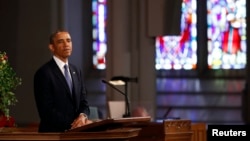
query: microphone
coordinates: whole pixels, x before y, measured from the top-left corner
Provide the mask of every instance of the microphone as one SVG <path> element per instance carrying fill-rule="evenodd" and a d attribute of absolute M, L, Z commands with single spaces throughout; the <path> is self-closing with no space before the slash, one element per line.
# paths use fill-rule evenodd
<path fill-rule="evenodd" d="M 125 82 L 138 82 L 138 78 L 137 77 L 133 77 L 119 76 L 115 76 L 114 78 L 113 76 L 111 80 L 121 80 Z"/>
<path fill-rule="evenodd" d="M 168 117 L 169 114 L 173 107 L 169 107 L 163 117 L 163 119 L 180 119 L 180 117 Z"/>
<path fill-rule="evenodd" d="M 102 80 L 103 83 L 107 84 L 116 90 L 123 95 L 127 95 L 126 94 L 117 88 L 112 84 L 105 80 Z"/>
<path fill-rule="evenodd" d="M 127 93 L 122 92 L 122 91 L 117 88 L 112 84 L 109 82 L 105 80 L 102 80 L 103 83 L 107 84 L 116 90 L 121 94 L 125 96 L 125 102 L 126 106 L 125 115 L 124 113 L 123 117 L 130 117 L 131 116 L 130 113 L 130 109 L 128 97 Z"/>
<path fill-rule="evenodd" d="M 167 118 L 167 117 L 172 109 L 172 107 L 169 107 L 163 117 L 164 119 Z"/>

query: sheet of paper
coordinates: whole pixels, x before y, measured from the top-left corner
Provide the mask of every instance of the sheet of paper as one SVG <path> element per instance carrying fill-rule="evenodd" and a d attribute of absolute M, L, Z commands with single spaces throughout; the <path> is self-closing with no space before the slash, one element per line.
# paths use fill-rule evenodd
<path fill-rule="evenodd" d="M 110 118 L 122 118 L 125 113 L 125 101 L 110 101 L 108 102 L 109 106 Z"/>

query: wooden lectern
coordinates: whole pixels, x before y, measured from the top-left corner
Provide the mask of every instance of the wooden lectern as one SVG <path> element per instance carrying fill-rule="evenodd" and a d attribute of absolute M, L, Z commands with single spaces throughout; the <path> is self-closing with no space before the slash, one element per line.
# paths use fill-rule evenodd
<path fill-rule="evenodd" d="M 28 128 L 0 128 L 0 140 L 85 140 L 92 141 L 90 140 L 99 141 L 110 141 L 108 140 L 117 141 L 177 141 L 191 141 L 192 134 L 191 127 L 191 120 L 166 120 L 160 123 L 151 122 L 151 117 L 137 117 L 133 118 L 108 119 L 96 121 L 90 124 L 61 133 L 39 133 L 35 131 Z"/>
<path fill-rule="evenodd" d="M 96 123 L 81 127 L 68 131 L 69 132 L 82 132 L 97 131 L 101 131 L 119 129 L 140 129 L 138 135 L 129 139 L 131 141 L 191 141 L 192 137 L 191 125 L 191 121 L 189 120 L 180 120 L 182 119 L 174 120 L 165 120 L 161 123 L 151 122 L 151 118 L 149 117 L 137 117 L 133 118 L 129 118 L 113 119 L 108 119 L 97 122 Z"/>

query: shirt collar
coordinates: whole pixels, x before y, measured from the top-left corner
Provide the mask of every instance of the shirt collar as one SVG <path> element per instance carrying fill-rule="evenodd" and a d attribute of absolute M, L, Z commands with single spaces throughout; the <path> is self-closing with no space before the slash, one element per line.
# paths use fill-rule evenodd
<path fill-rule="evenodd" d="M 64 68 L 64 66 L 66 63 L 69 67 L 68 62 L 65 63 L 58 58 L 59 57 L 53 56 L 54 59 L 56 63 L 59 67 L 59 68 L 63 69 L 61 68 Z"/>

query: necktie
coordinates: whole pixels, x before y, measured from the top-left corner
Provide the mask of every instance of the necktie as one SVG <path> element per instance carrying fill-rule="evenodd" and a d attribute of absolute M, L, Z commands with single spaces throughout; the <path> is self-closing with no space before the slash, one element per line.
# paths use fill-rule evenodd
<path fill-rule="evenodd" d="M 67 82 L 71 93 L 72 93 L 72 83 L 69 72 L 68 67 L 68 66 L 66 63 L 64 66 L 64 72 L 65 78 Z"/>

